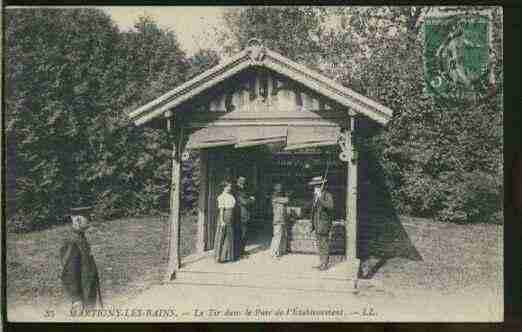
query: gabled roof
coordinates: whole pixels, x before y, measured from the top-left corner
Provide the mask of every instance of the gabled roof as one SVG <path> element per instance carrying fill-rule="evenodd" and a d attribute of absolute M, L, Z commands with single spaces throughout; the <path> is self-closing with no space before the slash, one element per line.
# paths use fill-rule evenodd
<path fill-rule="evenodd" d="M 128 114 L 129 118 L 137 125 L 142 125 L 161 115 L 169 109 L 174 109 L 184 102 L 204 92 L 236 74 L 250 67 L 258 66 L 267 68 L 298 82 L 312 90 L 345 106 L 357 113 L 365 115 L 381 124 L 386 124 L 392 116 L 392 110 L 348 88 L 277 53 L 264 47 L 258 41 L 250 43 L 249 47 L 227 61 L 212 68 Z"/>

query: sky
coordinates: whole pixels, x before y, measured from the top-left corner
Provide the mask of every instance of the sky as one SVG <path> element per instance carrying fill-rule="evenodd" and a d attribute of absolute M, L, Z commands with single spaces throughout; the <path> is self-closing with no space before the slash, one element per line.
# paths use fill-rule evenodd
<path fill-rule="evenodd" d="M 144 6 L 140 7 L 124 6 L 118 7 L 103 7 L 102 9 L 109 14 L 121 30 L 125 30 L 132 29 L 139 16 L 147 15 L 152 17 L 158 24 L 161 28 L 168 28 L 174 31 L 183 50 L 190 56 L 202 48 L 208 48 L 215 49 L 218 47 L 216 38 L 212 38 L 213 34 L 208 32 L 213 32 L 214 28 L 218 29 L 223 29 L 224 24 L 222 19 L 223 7 L 209 6 L 178 6 L 174 7 L 154 6 Z"/>

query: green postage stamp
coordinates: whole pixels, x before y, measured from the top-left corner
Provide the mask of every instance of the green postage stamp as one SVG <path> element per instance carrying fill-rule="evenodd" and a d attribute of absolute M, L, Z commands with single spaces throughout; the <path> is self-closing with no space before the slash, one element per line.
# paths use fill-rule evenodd
<path fill-rule="evenodd" d="M 429 94 L 444 97 L 469 98 L 474 96 L 486 87 L 489 71 L 489 34 L 488 17 L 484 15 L 453 15 L 442 17 L 433 17 L 427 18 L 424 28 L 424 59 L 426 90 Z"/>

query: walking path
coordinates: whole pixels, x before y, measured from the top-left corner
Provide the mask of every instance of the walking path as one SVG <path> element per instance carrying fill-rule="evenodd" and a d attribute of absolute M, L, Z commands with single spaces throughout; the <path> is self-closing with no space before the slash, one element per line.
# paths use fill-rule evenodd
<path fill-rule="evenodd" d="M 317 264 L 317 255 L 288 255 L 276 261 L 269 256 L 266 246 L 250 247 L 253 251 L 249 258 L 231 264 L 217 264 L 209 257 L 184 267 L 190 273 L 208 272 L 203 276 L 188 281 L 179 275 L 177 281 L 150 287 L 135 297 L 128 294 L 115 298 L 107 298 L 104 310 L 92 313 L 90 317 L 72 317 L 67 307 L 53 308 L 55 316 L 45 318 L 45 304 L 10 308 L 9 317 L 10 321 L 51 321 L 172 322 L 217 321 L 238 322 L 249 321 L 416 321 L 500 321 L 503 316 L 502 289 L 501 256 L 498 252 L 498 232 L 485 232 L 492 227 L 475 226 L 476 231 L 470 235 L 469 227 L 451 226 L 451 237 L 439 230 L 436 238 L 438 245 L 434 246 L 428 237 L 417 236 L 416 246 L 423 256 L 423 261 L 412 261 L 399 258 L 389 259 L 371 280 L 360 280 L 356 290 L 349 286 L 340 286 L 337 279 L 340 262 L 335 260 L 331 270 L 324 272 L 314 271 L 311 267 Z M 324 289 L 301 287 L 300 282 L 310 287 L 310 280 Z M 440 245 L 444 239 L 452 239 L 445 247 Z"/>

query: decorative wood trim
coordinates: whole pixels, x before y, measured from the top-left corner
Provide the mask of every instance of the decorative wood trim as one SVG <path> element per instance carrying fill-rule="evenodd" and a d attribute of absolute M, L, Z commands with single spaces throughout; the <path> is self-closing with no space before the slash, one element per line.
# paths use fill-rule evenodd
<path fill-rule="evenodd" d="M 267 102 L 269 85 L 268 74 L 265 68 L 259 70 L 260 76 L 259 83 L 260 85 L 259 89 L 259 93 L 262 98 L 263 102 Z M 252 100 L 256 98 L 251 99 Z"/>
<path fill-rule="evenodd" d="M 169 92 L 161 96 L 139 108 L 129 113 L 130 117 L 138 116 L 139 114 L 152 108 L 163 104 L 197 86 L 201 84 L 202 81 L 208 81 L 220 76 L 236 65 L 245 61 L 248 57 L 247 51 L 243 50 L 231 59 L 204 72 Z"/>
<path fill-rule="evenodd" d="M 342 105 L 352 108 L 357 111 L 382 124 L 386 124 L 391 119 L 392 111 L 385 107 L 372 101 L 372 103 L 368 103 L 369 99 L 365 97 L 365 99 L 353 97 L 356 93 L 346 88 L 340 89 L 338 87 L 334 87 L 330 84 L 326 84 L 324 80 L 320 80 L 309 73 L 285 65 L 285 63 L 277 61 L 272 61 L 270 62 L 266 62 L 266 66 L 271 69 L 298 81 L 307 87 L 337 102 Z"/>
<path fill-rule="evenodd" d="M 340 95 L 348 99 L 348 103 L 341 102 L 341 104 L 349 107 L 353 107 L 349 104 L 353 103 L 366 108 L 373 113 L 378 113 L 376 114 L 366 114 L 369 118 L 374 118 L 372 115 L 380 114 L 383 118 L 385 124 L 391 117 L 393 113 L 391 109 L 360 94 L 319 73 L 311 70 L 304 66 L 289 59 L 274 51 L 267 49 L 266 53 L 270 61 L 265 61 L 265 66 L 270 68 L 269 64 L 277 63 L 286 67 L 296 73 L 292 76 L 287 76 L 305 85 L 309 82 L 319 83 L 325 88 L 330 91 Z M 331 98 L 331 94 L 324 94 L 319 90 L 315 91 Z M 362 110 L 357 107 L 353 108 L 360 113 Z M 280 73 L 284 75 L 286 71 Z"/>
<path fill-rule="evenodd" d="M 392 110 L 374 101 L 351 90 L 328 78 L 284 57 L 276 52 L 263 48 L 263 56 L 258 57 L 252 48 L 247 48 L 228 61 L 209 70 L 149 103 L 132 112 L 127 116 L 137 125 L 144 124 L 166 111 L 174 108 L 197 95 L 222 82 L 239 72 L 251 67 L 264 67 L 289 78 L 318 93 L 340 104 L 351 108 L 355 111 L 363 114 L 380 123 L 385 124 L 390 120 L 393 113 Z M 254 61 L 252 56 L 256 57 Z"/>
<path fill-rule="evenodd" d="M 147 106 L 148 104 L 137 110 L 129 114 L 129 116 L 136 125 L 141 125 L 160 115 L 167 110 L 172 109 L 195 96 L 214 86 L 218 83 L 249 67 L 249 63 L 238 61 L 237 66 L 230 66 L 229 71 L 220 71 L 211 76 L 212 79 L 201 84 L 195 83 L 186 88 L 184 84 L 179 88 L 174 90 L 180 90 L 169 98 L 162 102 L 152 106 Z"/>

